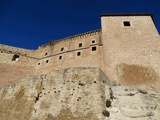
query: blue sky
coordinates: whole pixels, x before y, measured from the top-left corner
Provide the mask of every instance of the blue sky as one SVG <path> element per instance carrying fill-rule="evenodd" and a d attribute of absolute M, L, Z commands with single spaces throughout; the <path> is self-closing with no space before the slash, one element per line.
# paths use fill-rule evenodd
<path fill-rule="evenodd" d="M 0 0 L 0 43 L 3 44 L 30 49 L 35 49 L 39 46 L 48 42 L 55 39 L 58 39 L 77 34 L 93 30 L 99 29 L 101 28 L 100 21 L 100 15 L 103 13 L 153 13 L 158 31 L 160 32 L 160 0 L 136 0 L 132 1 L 126 0 L 57 0 L 59 1 L 51 0 Z"/>

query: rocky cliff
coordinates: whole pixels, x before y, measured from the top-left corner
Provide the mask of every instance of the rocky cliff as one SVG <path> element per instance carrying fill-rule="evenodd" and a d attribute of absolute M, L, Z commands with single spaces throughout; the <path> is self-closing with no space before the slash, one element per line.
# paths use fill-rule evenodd
<path fill-rule="evenodd" d="M 159 89 L 149 84 L 144 84 L 137 86 L 126 86 L 119 84 L 111 84 L 108 79 L 102 71 L 98 68 L 67 68 L 69 69 L 58 70 L 50 72 L 49 73 L 37 76 L 27 76 L 11 85 L 4 87 L 0 87 L 0 119 L 3 120 L 159 120 L 160 116 L 160 93 Z"/>

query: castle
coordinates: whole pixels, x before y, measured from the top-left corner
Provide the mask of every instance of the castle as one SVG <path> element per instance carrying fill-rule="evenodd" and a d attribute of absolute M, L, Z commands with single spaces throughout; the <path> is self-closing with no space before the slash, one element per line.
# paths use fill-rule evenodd
<path fill-rule="evenodd" d="M 89 32 L 50 42 L 41 46 L 36 50 L 30 50 L 3 45 L 0 45 L 0 118 L 4 120 L 87 120 L 159 120 L 160 116 L 160 44 L 160 37 L 157 31 L 152 14 L 103 14 L 101 17 L 101 23 L 102 29 Z"/>
<path fill-rule="evenodd" d="M 97 67 L 101 69 L 109 79 L 112 83 L 135 84 L 140 84 L 144 82 L 158 80 L 160 73 L 160 37 L 155 26 L 154 20 L 152 14 L 102 14 L 101 17 L 101 22 L 102 30 L 96 30 L 81 34 L 76 35 L 59 40 L 55 40 L 41 46 L 36 50 L 30 50 L 8 46 L 0 44 L 0 86 L 6 85 L 13 82 L 18 80 L 26 76 L 33 75 L 37 75 L 44 74 L 53 70 L 56 70 L 73 67 Z"/>

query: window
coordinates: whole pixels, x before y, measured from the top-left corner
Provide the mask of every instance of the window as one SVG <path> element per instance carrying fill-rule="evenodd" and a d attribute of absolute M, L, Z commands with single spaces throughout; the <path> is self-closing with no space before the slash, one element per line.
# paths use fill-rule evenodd
<path fill-rule="evenodd" d="M 94 46 L 93 48 L 92 46 L 92 51 L 96 51 L 96 46 Z"/>
<path fill-rule="evenodd" d="M 65 49 L 62 47 L 61 50 L 62 51 Z"/>
<path fill-rule="evenodd" d="M 18 55 L 14 55 L 12 59 L 12 61 L 18 61 L 18 60 L 20 56 Z"/>
<path fill-rule="evenodd" d="M 81 52 L 77 52 L 77 56 L 80 56 L 81 54 Z"/>
<path fill-rule="evenodd" d="M 124 26 L 131 26 L 129 21 L 125 21 L 123 22 Z"/>
<path fill-rule="evenodd" d="M 63 59 L 62 58 L 62 56 L 59 56 L 59 60 Z"/>
<path fill-rule="evenodd" d="M 95 43 L 95 40 L 92 40 L 92 43 Z"/>
<path fill-rule="evenodd" d="M 82 43 L 79 43 L 79 47 L 82 47 Z"/>
<path fill-rule="evenodd" d="M 37 64 L 40 65 L 40 63 Z"/>
<path fill-rule="evenodd" d="M 46 60 L 46 63 L 50 62 L 48 61 L 50 60 Z"/>
<path fill-rule="evenodd" d="M 49 53 L 45 53 L 45 57 L 47 54 Z"/>

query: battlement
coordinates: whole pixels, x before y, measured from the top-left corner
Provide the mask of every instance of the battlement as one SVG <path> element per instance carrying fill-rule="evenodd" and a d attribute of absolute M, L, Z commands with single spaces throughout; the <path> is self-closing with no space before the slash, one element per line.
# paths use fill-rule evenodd
<path fill-rule="evenodd" d="M 46 44 L 40 46 L 40 47 L 44 47 L 48 45 L 52 45 L 62 43 L 60 42 L 65 42 L 77 39 L 81 39 L 81 38 L 94 35 L 99 34 L 101 34 L 101 29 L 96 29 L 98 30 L 95 30 L 83 33 L 71 36 L 57 40 L 53 40 Z"/>

